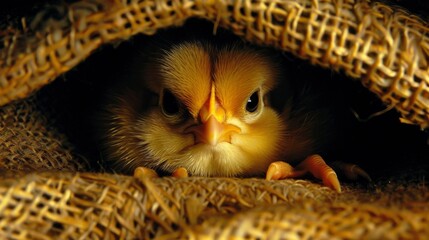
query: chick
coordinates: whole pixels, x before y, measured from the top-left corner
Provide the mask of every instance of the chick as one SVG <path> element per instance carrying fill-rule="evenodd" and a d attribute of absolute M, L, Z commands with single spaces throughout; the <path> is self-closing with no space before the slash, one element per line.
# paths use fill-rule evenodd
<path fill-rule="evenodd" d="M 156 44 L 146 46 L 143 52 L 137 52 L 130 59 L 129 67 L 117 80 L 117 85 L 110 89 L 104 110 L 99 117 L 101 128 L 100 137 L 103 147 L 104 156 L 116 170 L 130 173 L 141 167 L 169 174 L 177 175 L 243 177 L 264 176 L 268 179 L 281 179 L 291 177 L 299 177 L 309 172 L 335 190 L 340 191 L 340 184 L 334 171 L 327 165 L 319 154 L 330 142 L 334 127 L 332 111 L 328 108 L 322 106 L 326 95 L 313 93 L 315 88 L 295 77 L 287 69 L 284 57 L 279 53 L 269 49 L 252 46 L 236 39 L 221 41 L 206 39 L 192 39 L 180 41 L 172 41 L 161 47 Z"/>

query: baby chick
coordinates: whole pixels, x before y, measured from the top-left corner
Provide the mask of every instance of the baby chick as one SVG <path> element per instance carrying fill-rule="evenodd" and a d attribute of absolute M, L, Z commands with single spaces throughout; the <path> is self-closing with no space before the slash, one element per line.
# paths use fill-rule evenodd
<path fill-rule="evenodd" d="M 324 95 L 319 93 L 304 80 L 297 79 L 287 69 L 284 57 L 276 51 L 249 45 L 237 39 L 224 39 L 220 41 L 214 38 L 170 40 L 164 45 L 157 43 L 146 46 L 142 52 L 137 52 L 130 60 L 126 73 L 121 73 L 116 86 L 110 89 L 103 113 L 99 115 L 101 127 L 100 138 L 103 145 L 104 157 L 118 170 L 130 173 L 140 167 L 170 174 L 201 176 L 259 176 L 266 175 L 266 179 L 281 179 L 289 177 L 299 177 L 309 172 L 335 190 L 340 191 L 340 185 L 334 171 L 327 165 L 319 154 L 325 147 L 330 145 L 335 126 L 332 110 L 326 107 Z"/>

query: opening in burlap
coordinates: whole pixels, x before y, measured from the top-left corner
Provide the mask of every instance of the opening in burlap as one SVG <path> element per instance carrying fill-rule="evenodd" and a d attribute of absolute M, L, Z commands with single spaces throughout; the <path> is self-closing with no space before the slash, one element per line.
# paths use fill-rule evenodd
<path fill-rule="evenodd" d="M 2 175 L 0 186 L 0 237 L 9 239 L 28 238 L 40 239 L 79 238 L 207 238 L 219 239 L 228 238 L 272 239 L 279 238 L 362 238 L 413 239 L 429 237 L 429 193 L 426 182 L 428 149 L 424 133 L 416 126 L 399 124 L 399 117 L 420 127 L 427 127 L 428 121 L 427 23 L 398 9 L 381 3 L 362 1 L 303 1 L 256 2 L 132 1 L 77 1 L 59 6 L 42 4 L 38 7 L 26 8 L 3 20 L 0 68 L 1 135 L 0 164 Z M 103 171 L 103 164 L 86 154 L 92 146 L 79 143 L 83 139 L 68 122 L 70 114 L 75 113 L 99 86 L 80 77 L 90 73 L 89 69 L 107 64 L 105 56 L 119 53 L 109 45 L 123 41 L 138 33 L 152 34 L 159 28 L 180 24 L 189 17 L 203 17 L 228 28 L 249 41 L 259 44 L 268 44 L 292 53 L 310 63 L 342 72 L 338 78 L 348 77 L 360 80 L 377 98 L 361 87 L 352 85 L 353 93 L 363 91 L 357 96 L 360 115 L 364 116 L 379 110 L 379 101 L 393 105 L 401 115 L 391 111 L 364 124 L 371 141 L 367 147 L 375 154 L 362 159 L 363 166 L 376 178 L 373 185 L 346 184 L 342 194 L 336 194 L 313 180 L 266 181 L 261 179 L 238 179 L 234 178 L 140 179 L 109 173 L 93 173 Z M 24 12 L 26 19 L 13 18 Z M 360 152 L 351 153 L 359 157 Z M 373 164 L 377 160 L 382 164 Z"/>

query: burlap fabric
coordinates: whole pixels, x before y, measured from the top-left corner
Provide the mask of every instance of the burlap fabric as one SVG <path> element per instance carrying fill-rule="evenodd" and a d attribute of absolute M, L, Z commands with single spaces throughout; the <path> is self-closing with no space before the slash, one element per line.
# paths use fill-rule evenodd
<path fill-rule="evenodd" d="M 428 62 L 429 44 L 427 23 L 397 8 L 381 3 L 355 0 L 345 1 L 313 1 L 307 0 L 261 1 L 107 1 L 88 0 L 33 8 L 22 18 L 3 18 L 1 31 L 0 74 L 0 163 L 2 177 L 0 181 L 0 239 L 131 239 L 135 238 L 186 239 L 421 239 L 429 237 L 429 193 L 427 185 L 427 168 L 381 179 L 371 188 L 354 185 L 345 185 L 343 193 L 337 194 L 315 182 L 304 180 L 267 181 L 256 179 L 195 178 L 179 179 L 167 178 L 149 179 L 93 172 L 96 168 L 77 151 L 57 123 L 57 114 L 38 90 L 64 73 L 72 69 L 102 45 L 125 40 L 138 33 L 153 34 L 157 29 L 181 24 L 190 17 L 200 17 L 212 21 L 257 44 L 267 44 L 292 53 L 316 65 L 343 71 L 349 76 L 358 79 L 385 103 L 397 109 L 405 120 L 424 128 L 429 125 L 429 77 Z"/>

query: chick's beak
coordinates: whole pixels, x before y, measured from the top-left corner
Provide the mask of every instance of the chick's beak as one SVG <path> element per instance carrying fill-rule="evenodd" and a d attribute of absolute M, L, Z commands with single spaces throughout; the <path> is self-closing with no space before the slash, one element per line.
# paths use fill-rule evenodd
<path fill-rule="evenodd" d="M 226 118 L 226 112 L 225 110 L 216 99 L 214 86 L 212 86 L 211 92 L 209 97 L 200 110 L 199 115 L 200 124 L 190 126 L 185 132 L 194 134 L 197 143 L 205 143 L 214 146 L 222 142 L 231 142 L 231 135 L 234 133 L 240 133 L 241 129 L 234 125 L 225 122 Z"/>

